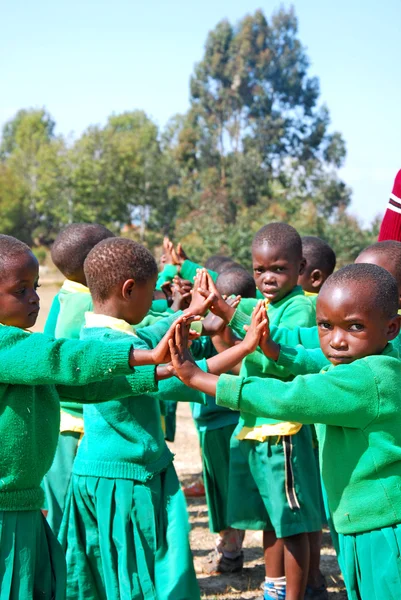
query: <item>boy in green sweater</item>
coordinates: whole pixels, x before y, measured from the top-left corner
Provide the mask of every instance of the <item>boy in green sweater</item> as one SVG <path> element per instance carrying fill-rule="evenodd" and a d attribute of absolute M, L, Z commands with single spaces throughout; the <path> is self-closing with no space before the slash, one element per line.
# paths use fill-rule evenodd
<path fill-rule="evenodd" d="M 52 464 L 59 434 L 60 412 L 60 396 L 83 402 L 97 402 L 117 397 L 125 397 L 155 389 L 163 369 L 157 371 L 153 365 L 169 359 L 167 338 L 154 351 L 134 349 L 131 338 L 112 345 L 97 341 L 57 340 L 41 334 L 33 334 L 25 330 L 34 325 L 39 311 L 39 299 L 37 294 L 39 266 L 29 247 L 12 237 L 0 235 L 0 360 L 2 367 L 0 375 L 0 395 L 1 401 L 0 430 L 1 445 L 0 452 L 0 596 L 1 600 L 52 600 L 65 600 L 65 559 L 62 551 L 40 510 L 44 500 L 44 495 L 40 485 L 43 477 Z"/>
<path fill-rule="evenodd" d="M 298 284 L 303 288 L 305 295 L 309 296 L 316 307 L 317 296 L 324 282 L 334 271 L 336 264 L 336 256 L 333 250 L 325 241 L 318 237 L 314 236 L 302 236 L 302 246 L 303 256 L 306 262 L 304 270 L 298 279 Z"/>
<path fill-rule="evenodd" d="M 329 278 L 320 292 L 317 304 L 317 317 L 321 349 L 330 364 L 317 374 L 298 377 L 287 383 L 272 379 L 244 378 L 225 375 L 219 377 L 199 372 L 186 351 L 179 330 L 175 351 L 172 355 L 175 371 L 185 383 L 206 393 L 216 392 L 217 403 L 236 410 L 242 406 L 252 412 L 278 418 L 290 418 L 306 424 L 315 422 L 319 441 L 321 471 L 340 544 L 345 581 L 350 600 L 395 600 L 401 597 L 401 561 L 399 548 L 401 543 L 401 415 L 401 373 L 398 354 L 391 343 L 400 332 L 400 318 L 397 313 L 399 299 L 398 284 L 387 271 L 373 264 L 362 263 L 342 268 Z M 261 337 L 269 338 L 266 330 Z"/>
<path fill-rule="evenodd" d="M 264 549 L 266 569 L 265 599 L 274 598 L 275 593 L 296 600 L 302 595 L 307 583 L 309 569 L 310 535 L 321 530 L 322 523 L 319 500 L 319 478 L 314 458 L 311 428 L 294 422 L 284 422 L 258 417 L 241 409 L 239 422 L 231 440 L 229 503 L 228 509 L 230 525 L 238 528 L 256 530 L 263 529 Z M 315 310 L 311 303 L 297 284 L 298 278 L 303 272 L 305 262 L 302 256 L 301 238 L 294 228 L 284 223 L 271 223 L 257 232 L 252 245 L 252 255 L 255 284 L 268 302 L 269 322 L 278 327 L 310 326 L 314 324 Z M 225 303 L 217 302 L 211 308 L 228 323 L 234 315 L 251 314 L 257 303 L 256 299 L 242 299 L 236 311 Z M 311 598 L 326 598 L 327 594 L 318 566 L 318 560 L 309 576 Z M 241 376 L 261 376 L 259 353 L 255 352 L 242 361 Z M 312 536 L 312 543 L 315 537 L 319 540 L 319 533 Z M 213 287 L 217 298 L 222 298 Z M 313 554 L 319 556 L 319 547 Z M 275 377 L 280 377 L 279 369 Z"/>
<path fill-rule="evenodd" d="M 84 321 L 85 312 L 92 309 L 92 302 L 89 290 L 86 285 L 86 281 L 83 267 L 85 259 L 89 252 L 98 242 L 114 236 L 112 232 L 100 224 L 76 223 L 67 226 L 59 234 L 55 240 L 51 250 L 51 256 L 54 263 L 66 278 L 61 289 L 54 299 L 45 327 L 44 332 L 57 338 L 79 339 L 80 331 Z M 62 398 L 61 403 L 60 428 L 60 435 L 56 453 L 52 466 L 43 480 L 43 486 L 46 497 L 45 507 L 47 512 L 47 521 L 57 537 L 61 522 L 73 463 L 79 442 L 83 434 L 83 408 L 81 402 L 71 402 Z M 60 307 L 56 316 L 56 306 Z"/>
<path fill-rule="evenodd" d="M 121 400 L 118 396 L 105 407 L 100 404 L 84 411 L 85 435 L 81 443 L 74 463 L 69 495 L 59 538 L 66 552 L 67 566 L 68 597 L 83 600 L 112 598 L 116 600 L 128 598 L 151 600 L 170 598 L 177 600 L 198 599 L 199 595 L 188 539 L 188 520 L 184 498 L 173 465 L 173 457 L 166 444 L 161 426 L 159 399 L 164 396 L 178 400 L 205 402 L 204 394 L 193 394 L 178 380 L 172 379 L 160 384 L 158 392 L 149 393 Z M 152 254 L 142 246 L 128 239 L 114 238 L 99 243 L 89 254 L 85 262 L 85 274 L 93 300 L 94 312 L 86 314 L 86 323 L 81 332 L 81 339 L 107 341 L 111 347 L 119 345 L 122 340 L 130 339 L 135 349 L 150 352 L 175 320 L 176 314 L 159 321 L 152 326 L 135 330 L 134 325 L 143 319 L 150 307 L 157 275 L 157 266 Z M 190 311 L 203 313 L 202 298 L 194 291 Z"/>

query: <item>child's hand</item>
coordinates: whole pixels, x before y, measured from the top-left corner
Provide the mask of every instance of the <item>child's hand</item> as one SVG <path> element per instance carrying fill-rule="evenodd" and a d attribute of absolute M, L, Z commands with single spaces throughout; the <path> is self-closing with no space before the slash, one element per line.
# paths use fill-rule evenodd
<path fill-rule="evenodd" d="M 164 263 L 167 264 L 171 264 L 175 265 L 180 264 L 177 260 L 176 254 L 174 248 L 174 246 L 170 239 L 166 236 L 163 241 L 163 249 Z"/>
<path fill-rule="evenodd" d="M 202 322 L 202 335 L 212 337 L 221 334 L 226 327 L 225 321 L 211 312 L 210 311 Z"/>
<path fill-rule="evenodd" d="M 216 297 L 213 291 L 208 291 L 206 282 L 208 274 L 206 270 L 203 269 L 198 271 L 195 280 L 194 287 L 192 291 L 192 299 L 189 308 L 184 312 L 188 315 L 196 315 L 203 316 L 211 307 Z"/>
<path fill-rule="evenodd" d="M 250 326 L 245 326 L 244 328 L 247 332 L 242 343 L 248 348 L 249 354 L 255 351 L 259 345 L 262 337 L 268 330 L 268 320 L 264 301 L 260 300 L 257 304 L 253 312 Z"/>
<path fill-rule="evenodd" d="M 188 308 L 190 304 L 191 300 L 191 295 L 192 285 L 190 281 L 182 279 L 176 276 L 173 280 L 172 289 L 172 300 L 171 309 L 176 312 L 180 310 L 184 310 Z"/>
<path fill-rule="evenodd" d="M 199 287 L 199 293 L 205 298 L 212 294 L 214 295 L 214 300 L 209 309 L 217 316 L 224 320 L 227 325 L 235 313 L 235 308 L 231 307 L 225 300 L 216 287 L 209 273 L 205 269 L 205 274 Z"/>
<path fill-rule="evenodd" d="M 260 348 L 267 358 L 277 361 L 279 357 L 280 351 L 280 345 L 273 341 L 271 337 L 269 325 L 269 320 L 267 310 L 266 315 L 267 323 L 262 333 L 259 343 Z"/>
<path fill-rule="evenodd" d="M 188 257 L 185 252 L 183 248 L 181 243 L 178 243 L 174 251 L 174 254 L 178 264 L 182 265 L 185 261 L 186 260 L 188 260 Z"/>
<path fill-rule="evenodd" d="M 169 339 L 169 347 L 172 364 L 176 376 L 189 387 L 199 371 L 202 372 L 197 366 L 188 348 L 189 338 L 189 325 L 183 321 L 177 323 L 173 337 Z"/>
<path fill-rule="evenodd" d="M 154 349 L 150 351 L 152 354 L 152 364 L 158 365 L 167 363 L 171 360 L 169 344 L 169 340 L 173 339 L 175 333 L 175 329 L 178 324 L 185 323 L 190 329 L 190 323 L 201 319 L 196 316 L 188 316 L 182 315 L 173 323 L 167 332 Z M 195 339 L 200 335 L 196 332 L 191 330 L 188 334 L 188 338 Z"/>

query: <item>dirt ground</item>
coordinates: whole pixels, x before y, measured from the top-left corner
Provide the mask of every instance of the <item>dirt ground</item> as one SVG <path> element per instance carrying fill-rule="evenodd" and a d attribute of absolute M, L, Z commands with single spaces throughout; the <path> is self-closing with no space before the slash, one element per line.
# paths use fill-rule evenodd
<path fill-rule="evenodd" d="M 262 542 L 260 532 L 247 532 L 244 545 L 245 563 L 242 575 L 218 576 L 208 576 L 201 573 L 200 562 L 214 546 L 214 535 L 209 532 L 207 510 L 204 498 L 188 500 L 188 509 L 191 526 L 191 545 L 194 557 L 195 566 L 203 599 L 212 600 L 216 599 L 223 600 L 257 599 L 262 597 L 260 586 L 264 578 L 264 572 L 262 556 Z M 201 464 L 197 434 L 193 422 L 189 406 L 183 403 L 178 406 L 177 415 L 177 433 L 175 442 L 170 445 L 172 451 L 175 455 L 175 466 L 180 480 L 184 486 L 200 478 L 201 474 Z M 331 547 L 329 534 L 325 531 L 323 543 L 321 566 L 326 577 L 330 594 L 330 600 L 346 600 L 347 596 L 344 587 L 333 548 Z M 41 301 L 41 311 L 34 331 L 42 331 L 53 298 L 60 286 L 44 281 L 39 290 Z"/>

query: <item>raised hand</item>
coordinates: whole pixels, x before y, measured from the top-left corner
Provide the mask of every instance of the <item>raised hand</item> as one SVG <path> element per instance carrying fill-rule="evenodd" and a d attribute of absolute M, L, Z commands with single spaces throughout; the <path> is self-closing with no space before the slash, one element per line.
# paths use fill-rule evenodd
<path fill-rule="evenodd" d="M 189 333 L 190 324 L 194 321 L 200 320 L 200 318 L 196 316 L 181 315 L 171 326 L 167 332 L 154 349 L 152 351 L 152 364 L 158 365 L 168 363 L 171 359 L 170 354 L 169 341 L 175 336 L 175 330 L 177 325 L 184 324 L 188 327 L 188 338 L 194 339 L 200 335 L 196 332 Z"/>
<path fill-rule="evenodd" d="M 193 358 L 188 348 L 189 340 L 189 326 L 186 322 L 179 321 L 175 327 L 173 336 L 169 338 L 169 353 L 170 351 L 172 365 L 176 376 L 187 385 L 190 386 L 193 379 L 196 374 L 200 370 L 195 363 Z"/>
<path fill-rule="evenodd" d="M 175 311 L 184 310 L 188 308 L 191 302 L 191 298 L 192 284 L 189 280 L 185 280 L 177 276 L 173 278 L 172 289 L 172 300 L 171 309 Z"/>
<path fill-rule="evenodd" d="M 243 343 L 248 349 L 250 353 L 254 352 L 260 344 L 262 337 L 268 335 L 269 330 L 268 327 L 268 319 L 264 301 L 260 300 L 257 304 L 253 312 L 250 326 L 244 326 L 247 332 L 243 341 Z"/>
<path fill-rule="evenodd" d="M 198 315 L 202 316 L 210 309 L 214 302 L 216 297 L 214 292 L 207 289 L 207 278 L 208 274 L 206 270 L 204 269 L 199 270 L 195 278 L 194 287 L 192 291 L 192 297 L 190 307 L 184 312 L 189 315 Z"/>
<path fill-rule="evenodd" d="M 184 261 L 189 259 L 183 248 L 181 243 L 178 243 L 176 248 L 175 251 L 175 255 L 179 263 L 179 264 L 183 264 Z"/>
<path fill-rule="evenodd" d="M 167 264 L 178 264 L 175 259 L 174 253 L 174 246 L 170 239 L 166 236 L 165 236 L 163 240 L 163 249 L 164 263 Z"/>

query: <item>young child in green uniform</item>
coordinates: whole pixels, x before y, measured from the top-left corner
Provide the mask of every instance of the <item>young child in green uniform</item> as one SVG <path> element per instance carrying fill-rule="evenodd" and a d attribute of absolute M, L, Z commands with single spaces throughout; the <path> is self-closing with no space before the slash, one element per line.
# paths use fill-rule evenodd
<path fill-rule="evenodd" d="M 199 595 L 188 539 L 188 520 L 184 498 L 172 463 L 173 457 L 165 442 L 160 420 L 159 398 L 165 395 L 176 400 L 205 401 L 204 394 L 194 395 L 176 379 L 160 383 L 159 391 L 139 396 L 108 402 L 106 410 L 102 405 L 94 405 L 92 410 L 84 410 L 85 434 L 75 459 L 69 493 L 59 538 L 66 553 L 67 567 L 68 597 L 78 599 L 134 598 L 148 600 L 171 598 L 177 600 L 198 599 Z M 94 312 L 86 314 L 86 323 L 81 332 L 81 339 L 107 341 L 111 347 L 118 346 L 122 340 L 130 339 L 136 350 L 148 350 L 155 346 L 177 317 L 173 315 L 146 328 L 135 330 L 133 325 L 141 321 L 150 308 L 157 275 L 157 265 L 151 253 L 142 246 L 128 239 L 114 238 L 99 243 L 89 254 L 85 262 L 85 275 L 93 300 Z M 201 297 L 194 292 L 190 309 L 201 314 L 207 306 L 202 307 Z"/>
<path fill-rule="evenodd" d="M 303 256 L 306 262 L 304 270 L 298 279 L 298 284 L 303 288 L 305 295 L 309 296 L 316 307 L 316 298 L 324 282 L 334 271 L 336 264 L 336 256 L 333 250 L 325 241 L 318 237 L 314 236 L 302 236 L 302 244 Z"/>
<path fill-rule="evenodd" d="M 227 514 L 228 498 L 228 485 L 230 461 L 230 441 L 239 419 L 239 413 L 217 406 L 214 397 L 208 396 L 206 405 L 196 404 L 192 405 L 192 413 L 199 436 L 201 449 L 204 485 L 209 518 L 209 527 L 212 532 L 218 534 L 216 541 L 216 547 L 206 558 L 203 563 L 203 570 L 208 573 L 229 573 L 241 571 L 244 561 L 242 548 L 245 531 L 230 527 Z M 255 297 L 256 287 L 252 276 L 243 269 L 237 268 L 225 271 L 218 276 L 216 283 L 217 290 L 224 296 L 240 296 L 246 298 Z M 210 341 L 210 350 L 208 357 L 216 355 L 216 351 Z"/>
<path fill-rule="evenodd" d="M 322 526 L 319 498 L 319 478 L 314 457 L 311 428 L 295 423 L 261 418 L 242 410 L 239 423 L 231 439 L 230 472 L 228 518 L 231 526 L 244 529 L 263 530 L 266 571 L 265 599 L 277 597 L 299 598 L 305 589 L 308 580 L 310 544 L 308 534 L 320 531 Z M 268 311 L 270 323 L 280 327 L 310 326 L 314 324 L 315 309 L 296 282 L 304 267 L 301 238 L 294 228 L 284 223 L 271 223 L 257 232 L 252 245 L 253 270 L 255 282 L 260 291 L 269 302 Z M 236 321 L 241 330 L 244 323 L 239 317 L 243 310 L 250 315 L 257 302 L 255 299 L 242 299 L 236 311 L 223 302 L 222 314 L 217 305 L 211 309 L 232 325 Z M 259 354 L 255 352 L 242 362 L 241 376 L 263 376 Z M 327 593 L 318 568 L 309 574 L 312 597 L 323 597 Z M 281 377 L 278 368 L 276 376 Z"/>
<path fill-rule="evenodd" d="M 37 294 L 39 266 L 29 247 L 12 237 L 0 235 L 0 361 L 2 366 L 0 376 L 0 393 L 1 401 L 0 430 L 1 445 L 0 454 L 0 600 L 64 600 L 66 579 L 64 555 L 40 509 L 43 504 L 44 495 L 40 485 L 43 477 L 52 464 L 59 434 L 60 412 L 60 396 L 83 402 L 98 402 L 119 396 L 123 397 L 154 388 L 159 375 L 152 366 L 131 370 L 138 365 L 151 365 L 165 356 L 168 345 L 165 339 L 157 352 L 134 350 L 131 339 L 112 345 L 97 341 L 57 340 L 44 335 L 24 331 L 34 325 L 39 311 L 39 299 Z"/>
<path fill-rule="evenodd" d="M 398 600 L 401 596 L 401 560 L 400 556 L 401 532 L 401 375 L 399 356 L 391 343 L 400 333 L 400 318 L 397 314 L 399 302 L 399 292 L 396 280 L 384 269 L 373 264 L 361 263 L 342 268 L 329 278 L 322 288 L 317 303 L 317 317 L 321 349 L 330 364 L 317 374 L 297 377 L 291 382 L 285 383 L 275 379 L 245 378 L 224 375 L 219 378 L 199 371 L 192 365 L 190 354 L 179 348 L 173 356 L 174 369 L 186 383 L 207 393 L 216 393 L 217 403 L 237 410 L 241 408 L 278 419 L 290 418 L 306 424 L 315 422 L 319 441 L 321 471 L 340 544 L 344 576 L 350 600 Z M 269 334 L 265 330 L 264 335 L 268 342 Z"/>
<path fill-rule="evenodd" d="M 92 309 L 92 301 L 83 270 L 84 261 L 90 250 L 100 241 L 114 236 L 111 231 L 99 224 L 75 223 L 69 225 L 60 232 L 53 245 L 51 251 L 52 261 L 66 278 L 61 289 L 54 300 L 43 332 L 58 338 L 79 339 L 80 331 L 84 321 L 85 312 Z M 61 399 L 60 435 L 56 453 L 52 466 L 43 481 L 46 499 L 47 521 L 57 537 L 61 522 L 73 463 L 79 442 L 83 434 L 83 408 L 81 403 Z M 57 304 L 59 308 L 56 316 L 55 313 Z"/>

